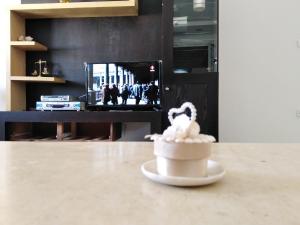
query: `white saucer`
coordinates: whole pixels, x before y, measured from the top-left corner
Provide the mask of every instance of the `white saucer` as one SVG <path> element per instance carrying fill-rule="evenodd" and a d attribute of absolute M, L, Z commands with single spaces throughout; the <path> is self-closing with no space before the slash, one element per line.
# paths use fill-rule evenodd
<path fill-rule="evenodd" d="M 207 185 L 215 182 L 223 178 L 225 174 L 225 171 L 219 163 L 215 161 L 209 160 L 208 161 L 207 176 L 205 177 L 181 177 L 169 176 L 165 176 L 158 174 L 156 167 L 156 160 L 150 160 L 152 161 L 145 162 L 141 167 L 141 169 L 144 175 L 148 178 L 154 181 L 165 184 L 169 185 L 180 186 L 198 186 Z"/>

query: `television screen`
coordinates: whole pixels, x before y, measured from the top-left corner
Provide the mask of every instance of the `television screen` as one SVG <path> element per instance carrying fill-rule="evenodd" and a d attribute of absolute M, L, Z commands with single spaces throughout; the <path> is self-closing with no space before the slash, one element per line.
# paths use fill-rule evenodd
<path fill-rule="evenodd" d="M 93 106 L 117 106 L 142 105 L 146 106 L 153 105 L 160 105 L 160 61 L 154 61 L 152 62 L 125 62 L 103 63 L 87 63 L 86 72 L 87 70 L 87 87 L 88 105 Z"/>

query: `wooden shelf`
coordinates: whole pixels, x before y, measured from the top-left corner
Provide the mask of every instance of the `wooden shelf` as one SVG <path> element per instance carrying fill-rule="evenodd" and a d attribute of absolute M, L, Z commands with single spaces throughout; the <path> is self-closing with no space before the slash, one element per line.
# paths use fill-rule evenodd
<path fill-rule="evenodd" d="M 22 4 L 12 7 L 11 11 L 16 13 L 20 15 L 25 18 L 64 18 L 87 17 L 105 17 L 128 16 L 138 16 L 138 0 L 123 0 L 115 1 L 109 0 L 111 1 L 91 2 L 83 2 L 61 3 L 53 3 L 31 4 Z"/>
<path fill-rule="evenodd" d="M 42 77 L 26 76 L 11 76 L 10 79 L 11 81 L 28 82 L 46 83 L 64 83 L 67 82 L 63 79 L 58 77 Z"/>
<path fill-rule="evenodd" d="M 47 47 L 37 42 L 33 41 L 11 41 L 11 46 L 25 51 L 47 51 L 48 49 Z"/>
<path fill-rule="evenodd" d="M 20 36 L 26 34 L 26 19 L 61 18 L 110 17 L 133 16 L 138 16 L 138 0 L 104 0 L 106 1 L 90 2 L 55 3 L 23 4 L 19 4 L 10 8 L 10 40 L 11 40 L 8 60 L 9 68 L 7 74 L 7 105 L 6 109 L 9 111 L 22 111 L 26 110 L 26 82 L 49 83 L 65 83 L 65 79 L 54 77 L 38 77 L 26 76 L 26 51 L 46 51 L 48 47 L 36 42 L 31 43 L 27 42 L 15 42 Z"/>

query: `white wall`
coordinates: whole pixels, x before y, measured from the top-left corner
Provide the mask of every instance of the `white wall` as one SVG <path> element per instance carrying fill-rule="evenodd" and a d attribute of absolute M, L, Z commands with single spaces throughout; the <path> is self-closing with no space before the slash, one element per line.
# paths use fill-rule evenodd
<path fill-rule="evenodd" d="M 6 73 L 7 67 L 7 56 L 9 36 L 9 16 L 8 9 L 9 5 L 14 4 L 20 3 L 22 1 L 20 0 L 10 0 L 8 1 L 0 1 L 0 25 L 1 29 L 0 40 L 0 88 L 0 111 L 6 110 L 6 77 L 7 71 Z"/>
<path fill-rule="evenodd" d="M 220 0 L 220 104 L 219 123 L 220 141 L 227 142 L 300 142 L 300 119 L 296 119 L 296 109 L 300 110 L 300 42 L 298 47 L 297 42 L 300 38 L 300 0 L 294 0 L 278 1 L 270 0 Z"/>

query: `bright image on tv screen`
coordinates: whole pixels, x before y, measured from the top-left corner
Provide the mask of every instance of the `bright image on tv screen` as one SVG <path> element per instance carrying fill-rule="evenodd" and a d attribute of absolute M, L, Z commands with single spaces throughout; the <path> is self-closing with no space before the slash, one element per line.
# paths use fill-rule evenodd
<path fill-rule="evenodd" d="M 160 104 L 159 93 L 159 62 L 139 62 L 137 63 L 110 63 L 102 64 L 93 63 L 87 65 L 88 79 L 88 101 L 90 105 L 156 105 Z"/>

